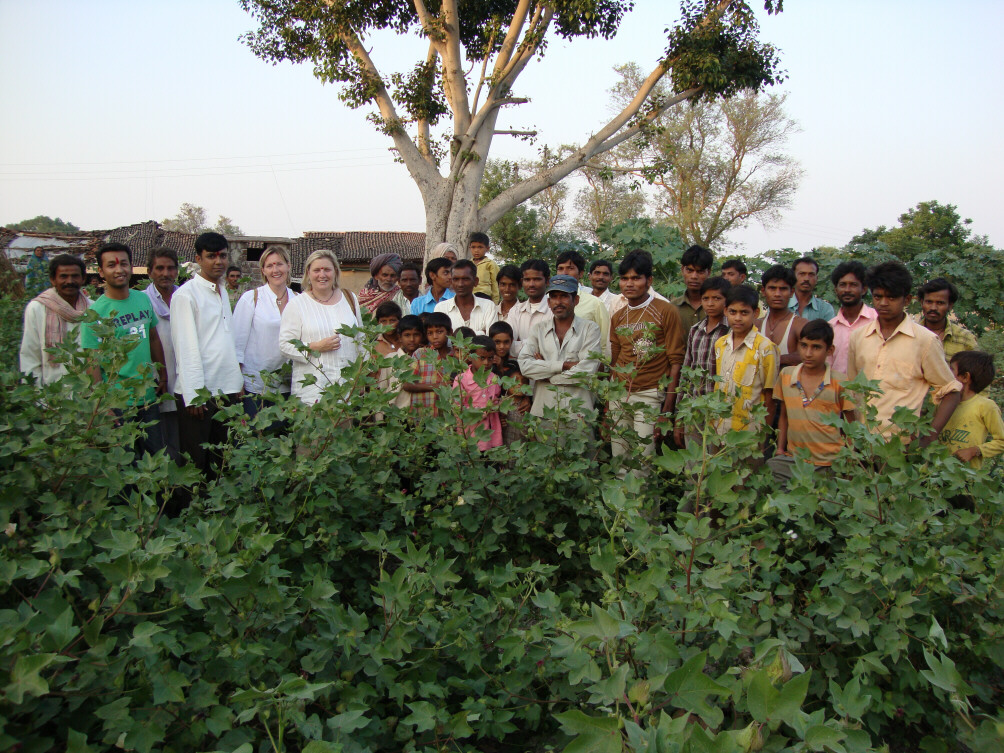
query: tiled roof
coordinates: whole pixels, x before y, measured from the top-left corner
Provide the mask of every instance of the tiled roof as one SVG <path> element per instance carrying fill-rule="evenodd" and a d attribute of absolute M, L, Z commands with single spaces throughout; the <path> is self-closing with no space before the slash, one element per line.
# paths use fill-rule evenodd
<path fill-rule="evenodd" d="M 341 265 L 366 266 L 375 257 L 384 253 L 397 253 L 406 261 L 416 261 L 421 263 L 425 252 L 425 234 L 416 232 L 315 232 L 306 232 L 303 238 L 294 240 L 292 248 L 292 277 L 302 277 L 305 260 L 313 251 L 324 248 L 334 251 Z"/>

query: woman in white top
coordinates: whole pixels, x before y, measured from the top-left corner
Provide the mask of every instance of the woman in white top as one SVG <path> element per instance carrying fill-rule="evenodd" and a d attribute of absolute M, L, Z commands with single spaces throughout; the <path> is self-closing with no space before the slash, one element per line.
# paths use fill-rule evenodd
<path fill-rule="evenodd" d="M 274 377 L 263 378 L 262 372 L 276 371 L 289 359 L 279 349 L 279 336 L 281 315 L 296 293 L 289 288 L 290 258 L 283 247 L 272 247 L 263 254 L 259 263 L 265 284 L 244 293 L 235 306 L 233 314 L 235 347 L 243 375 L 246 395 L 244 402 L 246 412 L 252 418 L 262 406 L 261 396 L 270 391 L 286 393 L 290 391 L 288 383 L 277 384 Z"/>
<path fill-rule="evenodd" d="M 307 258 L 302 286 L 304 293 L 293 300 L 283 313 L 279 336 L 280 351 L 292 360 L 293 368 L 292 394 L 306 404 L 317 403 L 327 385 L 342 382 L 341 370 L 359 356 L 361 351 L 355 339 L 337 334 L 339 329 L 346 326 L 362 326 L 357 300 L 350 292 L 343 292 L 339 287 L 340 268 L 333 252 L 324 248 L 314 252 Z M 309 353 L 303 353 L 293 344 L 292 340 L 299 340 L 309 348 Z M 308 373 L 317 379 L 312 385 L 301 384 Z"/>

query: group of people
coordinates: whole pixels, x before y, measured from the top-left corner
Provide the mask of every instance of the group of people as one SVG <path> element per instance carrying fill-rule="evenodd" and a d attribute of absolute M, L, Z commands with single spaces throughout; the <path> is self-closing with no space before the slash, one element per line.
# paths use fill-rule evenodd
<path fill-rule="evenodd" d="M 768 268 L 755 288 L 741 259 L 725 260 L 719 276 L 712 276 L 713 254 L 695 244 L 680 259 L 685 292 L 670 301 L 653 289 L 653 263 L 646 251 L 632 251 L 616 264 L 620 293 L 611 291 L 616 263 L 600 259 L 589 264 L 573 249 L 557 256 L 555 275 L 541 258 L 500 267 L 488 257 L 489 237 L 472 233 L 465 260 L 451 244 L 439 244 L 424 270 L 426 292 L 420 292 L 420 269 L 394 254 L 380 254 L 370 265 L 371 279 L 358 295 L 341 288 L 339 263 L 332 250 L 316 250 L 306 259 L 300 295 L 290 287 L 291 262 L 284 247 L 267 248 L 259 261 L 263 283 L 230 300 L 227 239 L 208 231 L 195 242 L 196 276 L 178 287 L 178 257 L 170 248 L 154 249 L 149 260 L 150 285 L 143 291 L 131 290 L 132 254 L 126 244 L 106 243 L 96 254 L 106 292 L 92 303 L 83 291 L 84 265 L 77 257 L 62 255 L 49 262 L 50 287 L 27 304 L 20 367 L 43 384 L 59 379 L 66 371 L 50 349 L 77 330 L 80 317 L 89 308 L 114 319 L 116 335 L 137 340 L 119 377 L 156 373 L 156 388 L 141 380 L 130 400 L 149 427 L 144 445 L 150 452 L 165 448 L 211 472 L 214 458 L 206 450 L 226 437 L 219 410 L 240 401 L 250 417 L 258 413 L 269 393 L 288 393 L 309 407 L 368 351 L 359 328 L 372 317 L 384 328 L 372 350 L 382 358 L 373 368 L 375 388 L 391 393 L 389 402 L 417 417 L 437 414 L 447 393 L 477 418 L 459 429 L 476 437 L 481 451 L 526 438 L 525 416 L 555 416 L 591 432 L 597 412 L 641 437 L 641 452 L 651 454 L 658 440 L 681 449 L 697 438 L 703 428 L 684 421 L 686 402 L 716 389 L 731 401 L 731 414 L 713 427 L 719 436 L 733 430 L 760 432 L 772 472 L 789 478 L 797 462 L 826 470 L 845 442 L 841 429 L 824 416 L 837 413 L 852 421 L 864 414 L 844 389 L 848 378 L 863 374 L 879 386 L 869 398 L 884 437 L 899 432 L 892 419 L 897 407 L 919 414 L 928 398 L 935 404 L 932 433 L 920 442 L 941 438 L 959 458 L 976 466 L 1004 450 L 1004 430 L 999 407 L 981 394 L 994 378 L 993 357 L 976 349 L 976 338 L 952 318 L 958 291 L 944 278 L 931 279 L 917 290 L 922 310 L 917 320 L 906 313 L 914 285 L 907 268 L 892 260 L 867 269 L 857 261 L 842 262 L 830 275 L 840 310 L 815 295 L 820 267 L 811 257 Z M 593 387 L 598 377 L 621 382 L 623 397 L 598 406 Z M 100 342 L 90 323 L 79 334 L 84 348 Z M 615 431 L 610 451 L 623 456 L 630 448 Z M 757 403 L 766 407 L 765 423 L 758 422 Z M 288 361 L 292 376 L 281 376 Z M 873 306 L 863 303 L 870 290 Z"/>

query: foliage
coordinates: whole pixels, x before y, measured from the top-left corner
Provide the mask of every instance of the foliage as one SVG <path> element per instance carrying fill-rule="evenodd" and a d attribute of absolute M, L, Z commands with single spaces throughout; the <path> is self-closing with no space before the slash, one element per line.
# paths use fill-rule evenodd
<path fill-rule="evenodd" d="M 215 231 L 227 236 L 240 236 L 245 233 L 228 217 L 220 215 L 215 226 L 208 225 L 207 212 L 205 208 L 186 202 L 181 205 L 176 217 L 165 219 L 161 224 L 164 229 L 169 231 L 193 234 L 198 234 L 208 231 Z"/>
<path fill-rule="evenodd" d="M 759 452 L 754 434 L 731 433 L 719 449 L 708 432 L 682 452 L 616 459 L 575 424 L 530 421 L 536 440 L 482 455 L 455 428 L 478 414 L 458 409 L 444 386 L 442 415 L 408 426 L 383 393 L 365 390 L 371 366 L 359 365 L 312 410 L 282 399 L 248 423 L 238 407 L 226 410 L 231 432 L 221 479 L 212 483 L 162 457 L 133 457 L 134 423 L 116 424 L 108 409 L 130 410 L 115 383 L 96 385 L 74 375 L 39 392 L 8 369 L 1 373 L 0 527 L 6 540 L 0 560 L 1 746 L 29 750 L 293 750 L 316 751 L 562 749 L 567 751 L 872 750 L 1000 749 L 1002 489 L 938 450 L 884 444 L 862 426 L 845 426 L 855 443 L 842 457 L 838 479 L 801 474 L 787 493 L 750 465 Z M 110 337 L 98 352 L 63 351 L 77 375 L 96 362 L 113 374 L 130 344 Z M 681 409 L 693 426 L 704 427 L 729 407 L 712 396 L 683 402 Z M 188 487 L 196 499 L 178 518 L 163 517 L 160 505 Z M 598 379 L 592 386 L 605 397 L 623 396 L 623 386 Z M 266 428 L 280 415 L 289 420 L 289 435 L 276 436 Z M 975 499 L 973 512 L 948 503 L 963 492 Z M 617 409 L 598 426 L 603 438 Z"/>
<path fill-rule="evenodd" d="M 987 245 L 986 239 L 977 239 L 977 243 L 969 244 L 971 231 L 968 226 L 973 220 L 961 218 L 954 204 L 941 204 L 936 200 L 923 202 L 899 216 L 900 227 L 888 229 L 884 226 L 873 229 L 866 229 L 851 239 L 850 244 L 884 244 L 892 254 L 901 259 L 907 260 L 932 251 L 960 250 L 970 245 Z"/>
<path fill-rule="evenodd" d="M 586 185 L 577 192 L 574 201 L 576 217 L 572 225 L 572 231 L 581 236 L 593 238 L 597 237 L 596 229 L 601 225 L 616 225 L 644 215 L 646 206 L 646 197 L 635 179 L 622 173 L 603 168 L 585 167 L 579 171 Z"/>
<path fill-rule="evenodd" d="M 20 231 L 47 233 L 72 233 L 80 231 L 80 228 L 74 224 L 63 220 L 58 217 L 54 219 L 44 215 L 40 215 L 33 218 L 7 225 L 8 229 Z"/>

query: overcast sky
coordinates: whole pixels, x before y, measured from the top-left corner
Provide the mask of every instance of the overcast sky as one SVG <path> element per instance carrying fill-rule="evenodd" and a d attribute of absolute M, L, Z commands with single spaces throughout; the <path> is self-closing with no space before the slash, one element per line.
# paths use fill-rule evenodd
<path fill-rule="evenodd" d="M 110 1 L 0 0 L 0 95 L 4 112 L 0 142 L 0 224 L 40 215 L 59 216 L 89 230 L 172 216 L 186 200 L 230 217 L 249 234 L 287 236 L 310 230 L 425 230 L 422 201 L 404 166 L 393 162 L 388 139 L 374 132 L 361 112 L 343 106 L 334 87 L 320 84 L 307 66 L 271 66 L 255 58 L 237 37 L 254 26 L 235 0 Z M 781 49 L 789 113 L 802 127 L 789 146 L 807 173 L 792 208 L 772 232 L 755 226 L 733 237 L 747 254 L 773 248 L 841 245 L 864 227 L 895 224 L 898 214 L 926 199 L 951 203 L 997 246 L 1004 244 L 1004 215 L 999 208 L 1004 159 L 999 133 L 1002 116 L 1004 49 L 997 38 L 1004 21 L 1004 4 L 993 0 L 946 2 L 915 0 L 850 1 L 788 0 L 781 16 L 762 18 L 762 38 Z M 604 122 L 614 65 L 632 60 L 649 69 L 665 46 L 662 30 L 675 19 L 676 5 L 668 0 L 638 0 L 615 41 L 552 42 L 545 60 L 532 62 L 517 84 L 517 93 L 534 101 L 506 112 L 504 126 L 539 129 L 539 145 L 581 142 Z M 378 66 L 410 68 L 425 46 L 378 38 L 371 43 Z M 537 147 L 497 136 L 493 157 L 530 157 Z"/>

